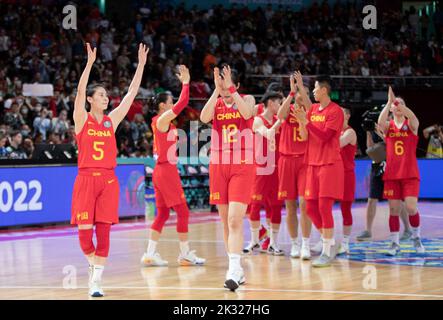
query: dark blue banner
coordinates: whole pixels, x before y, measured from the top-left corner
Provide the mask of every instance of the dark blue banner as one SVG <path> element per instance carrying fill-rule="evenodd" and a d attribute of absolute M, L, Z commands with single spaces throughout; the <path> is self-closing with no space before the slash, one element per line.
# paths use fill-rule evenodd
<path fill-rule="evenodd" d="M 71 206 L 73 185 L 77 172 L 77 166 L 41 166 L 35 167 L 0 168 L 0 227 L 22 225 L 63 222 L 69 222 L 71 215 Z M 135 164 L 131 165 L 119 165 L 116 169 L 116 173 L 120 186 L 119 217 L 143 215 L 145 211 L 144 191 L 145 185 L 144 165 Z"/>
<path fill-rule="evenodd" d="M 420 192 L 419 197 L 429 199 L 443 199 L 443 189 L 442 185 L 443 177 L 443 160 L 425 159 L 420 159 L 418 160 L 420 175 Z M 356 160 L 356 199 L 367 199 L 369 192 L 369 181 L 371 165 L 371 160 Z"/>

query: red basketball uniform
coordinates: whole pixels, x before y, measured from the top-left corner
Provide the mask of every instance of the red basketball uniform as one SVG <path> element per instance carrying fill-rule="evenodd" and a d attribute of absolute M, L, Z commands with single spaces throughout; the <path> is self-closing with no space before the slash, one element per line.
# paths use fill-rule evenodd
<path fill-rule="evenodd" d="M 387 199 L 393 199 L 402 200 L 406 197 L 418 197 L 419 193 L 419 184 L 420 179 L 418 165 L 416 155 L 416 150 L 419 138 L 411 129 L 407 118 L 399 129 L 391 119 L 385 138 L 386 144 L 386 166 L 383 178 L 384 182 L 384 197 Z"/>
<path fill-rule="evenodd" d="M 163 207 L 170 208 L 176 205 L 186 203 L 186 199 L 185 196 L 176 164 L 178 159 L 176 151 L 177 135 L 177 128 L 171 123 L 167 132 L 162 132 L 157 129 L 157 121 L 160 115 L 158 115 L 154 117 L 153 116 L 151 125 L 154 139 L 153 148 L 154 157 L 155 157 L 157 161 L 153 173 L 153 183 L 157 207 Z"/>
<path fill-rule="evenodd" d="M 273 140 L 267 139 L 258 133 L 255 133 L 257 143 L 255 148 L 256 172 L 252 198 L 252 203 L 257 204 L 262 204 L 268 207 L 278 205 L 282 205 L 282 201 L 278 199 L 278 170 L 277 168 L 279 152 L 278 148 L 280 136 L 280 130 L 278 130 Z M 270 124 L 263 115 L 256 116 L 261 119 L 267 129 L 270 129 L 278 119 L 275 116 Z"/>
<path fill-rule="evenodd" d="M 355 175 L 355 156 L 357 148 L 357 145 L 347 144 L 346 146 L 342 147 L 340 151 L 343 163 L 344 171 L 344 186 L 343 201 L 354 201 L 355 199 L 356 176 Z M 350 127 L 348 127 L 342 131 L 341 136 L 348 130 L 354 130 Z"/>
<path fill-rule="evenodd" d="M 290 114 L 283 122 L 280 128 L 281 134 L 279 144 L 279 152 L 280 154 L 278 166 L 279 176 L 279 199 L 284 200 L 295 200 L 300 196 L 304 196 L 305 185 L 306 181 L 306 168 L 307 168 L 304 157 L 307 145 L 307 140 L 303 140 L 300 135 L 300 127 L 296 118 Z M 293 109 L 294 105 L 291 105 L 290 109 Z"/>
<path fill-rule="evenodd" d="M 322 130 L 331 129 L 335 132 L 332 138 L 328 141 L 324 141 L 314 133 L 309 133 L 308 145 L 305 158 L 308 164 L 306 180 L 305 194 L 305 198 L 309 200 L 314 200 L 320 198 L 332 198 L 337 200 L 341 200 L 343 196 L 344 182 L 344 173 L 343 164 L 340 153 L 340 146 L 339 141 L 344 120 L 344 115 L 342 110 L 339 105 L 331 101 L 329 105 L 320 111 L 320 104 L 313 104 L 311 109 L 307 112 L 308 121 L 314 126 Z"/>
<path fill-rule="evenodd" d="M 115 174 L 117 150 L 114 130 L 111 119 L 105 115 L 101 123 L 98 123 L 92 115 L 88 113 L 87 119 L 80 133 L 76 136 L 78 147 L 78 174 L 74 183 L 71 212 L 71 224 L 93 224 L 97 222 L 110 223 L 118 223 L 119 219 L 118 215 L 119 195 L 119 182 Z"/>
<path fill-rule="evenodd" d="M 255 170 L 253 149 L 254 141 L 252 130 L 253 118 L 246 120 L 242 117 L 235 104 L 229 106 L 225 104 L 222 98 L 219 98 L 216 103 L 212 122 L 211 143 L 211 152 L 209 169 L 210 183 L 210 204 L 227 204 L 232 201 L 249 204 L 252 196 L 252 187 L 254 180 Z"/>

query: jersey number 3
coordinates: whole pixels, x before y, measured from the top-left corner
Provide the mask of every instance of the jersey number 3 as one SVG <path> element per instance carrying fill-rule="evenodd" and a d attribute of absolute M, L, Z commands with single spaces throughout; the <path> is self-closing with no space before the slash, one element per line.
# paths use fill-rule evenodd
<path fill-rule="evenodd" d="M 102 147 L 103 145 L 104 147 L 105 142 L 95 141 L 93 145 L 93 149 L 99 154 L 93 154 L 92 156 L 94 160 L 98 161 L 103 159 L 104 157 L 104 151 Z"/>

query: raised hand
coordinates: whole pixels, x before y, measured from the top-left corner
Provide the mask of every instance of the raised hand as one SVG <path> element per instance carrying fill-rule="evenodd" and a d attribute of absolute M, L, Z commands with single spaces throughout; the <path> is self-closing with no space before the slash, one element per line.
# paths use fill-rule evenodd
<path fill-rule="evenodd" d="M 87 63 L 92 65 L 95 62 L 96 58 L 96 48 L 92 49 L 90 44 L 88 43 L 86 43 L 87 51 L 88 58 Z"/>
<path fill-rule="evenodd" d="M 304 87 L 302 74 L 301 73 L 300 71 L 296 71 L 294 74 L 297 86 L 299 89 Z"/>
<path fill-rule="evenodd" d="M 223 85 L 223 80 L 220 75 L 220 71 L 219 68 L 215 67 L 214 70 L 214 79 L 215 89 L 220 93 L 222 91 Z"/>
<path fill-rule="evenodd" d="M 227 65 L 223 67 L 223 80 L 224 86 L 226 89 L 229 88 L 234 85 L 232 81 L 231 70 L 230 66 L 228 65 Z"/>
<path fill-rule="evenodd" d="M 295 81 L 295 77 L 293 73 L 290 77 L 290 91 L 294 93 L 296 93 L 297 89 Z"/>
<path fill-rule="evenodd" d="M 176 74 L 179 79 L 180 80 L 182 84 L 189 84 L 190 80 L 190 76 L 189 69 L 184 65 L 180 65 L 179 68 L 179 72 L 180 73 Z"/>
<path fill-rule="evenodd" d="M 389 86 L 388 93 L 388 104 L 393 103 L 394 103 L 395 99 L 396 99 L 393 91 L 391 86 Z"/>
<path fill-rule="evenodd" d="M 138 53 L 138 58 L 139 64 L 145 65 L 147 60 L 147 56 L 149 51 L 149 48 L 144 44 L 140 43 Z"/>

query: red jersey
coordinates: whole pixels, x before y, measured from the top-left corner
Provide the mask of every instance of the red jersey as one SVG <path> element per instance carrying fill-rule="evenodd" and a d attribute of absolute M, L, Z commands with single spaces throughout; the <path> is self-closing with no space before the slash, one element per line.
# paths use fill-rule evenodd
<path fill-rule="evenodd" d="M 307 151 L 306 158 L 307 156 L 307 164 L 310 165 L 318 166 L 336 163 L 337 161 L 341 161 L 340 149 L 340 145 L 339 141 L 344 120 L 344 114 L 339 105 L 331 101 L 329 105 L 320 111 L 320 103 L 313 104 L 307 115 L 308 121 L 314 126 L 322 130 L 331 129 L 335 131 L 334 135 L 330 140 L 325 142 L 313 133 L 309 135 Z"/>
<path fill-rule="evenodd" d="M 357 148 L 357 145 L 347 144 L 346 146 L 342 147 L 340 153 L 341 153 L 341 157 L 343 161 L 344 170 L 347 171 L 353 171 L 355 168 L 355 156 Z M 342 135 L 348 130 L 354 130 L 350 127 L 347 127 L 346 129 L 342 131 L 341 135 Z"/>
<path fill-rule="evenodd" d="M 98 123 L 92 115 L 88 113 L 87 119 L 80 133 L 76 137 L 78 148 L 78 169 L 91 168 L 114 169 L 117 165 L 116 161 L 117 153 L 117 148 L 114 130 L 110 116 L 104 115 L 101 123 Z"/>
<path fill-rule="evenodd" d="M 257 108 L 257 115 L 259 115 L 263 113 L 264 111 L 264 105 L 263 103 L 259 103 L 261 104 L 257 104 L 255 107 Z"/>
<path fill-rule="evenodd" d="M 307 144 L 307 140 L 303 140 L 300 135 L 300 126 L 296 118 L 289 114 L 287 118 L 282 122 L 281 129 L 281 135 L 279 143 L 279 149 L 281 154 L 286 155 L 300 155 L 306 153 Z M 292 109 L 295 107 L 291 104 L 290 108 Z"/>
<path fill-rule="evenodd" d="M 238 110 L 236 105 L 228 106 L 225 104 L 222 98 L 218 98 L 214 112 L 214 117 L 212 121 L 211 146 L 211 151 L 253 150 L 254 146 L 253 133 L 252 131 L 253 117 L 247 120 L 244 119 Z"/>
<path fill-rule="evenodd" d="M 383 178 L 385 180 L 391 180 L 415 178 L 419 178 L 419 173 L 416 155 L 416 150 L 419 137 L 413 133 L 410 128 L 408 119 L 406 119 L 400 128 L 400 129 L 396 127 L 394 120 L 391 120 L 385 137 L 386 145 L 386 166 Z"/>
<path fill-rule="evenodd" d="M 154 156 L 157 160 L 157 163 L 164 163 L 168 162 L 172 164 L 176 164 L 178 159 L 176 151 L 177 135 L 177 130 L 175 125 L 171 123 L 167 132 L 162 132 L 158 130 L 156 125 L 159 115 L 153 117 L 151 124 L 154 139 L 153 146 L 153 152 Z"/>
<path fill-rule="evenodd" d="M 255 133 L 257 143 L 255 147 L 256 165 L 261 167 L 265 167 L 267 162 L 270 161 L 267 159 L 272 159 L 272 152 L 275 160 L 275 164 L 278 164 L 279 149 L 280 129 L 278 129 L 273 140 L 267 139 L 259 134 L 260 133 Z M 269 129 L 275 124 L 278 119 L 275 115 L 273 118 L 272 123 L 269 123 L 267 119 L 262 115 L 256 116 L 263 121 L 265 128 Z"/>

